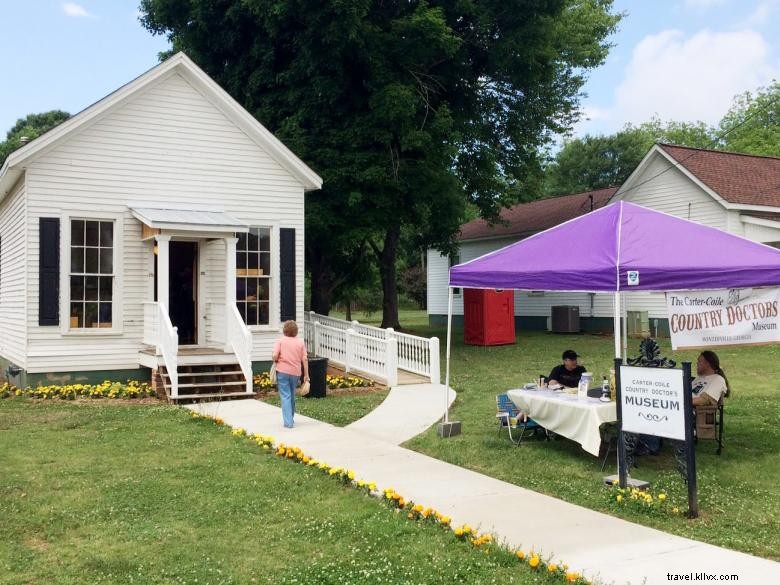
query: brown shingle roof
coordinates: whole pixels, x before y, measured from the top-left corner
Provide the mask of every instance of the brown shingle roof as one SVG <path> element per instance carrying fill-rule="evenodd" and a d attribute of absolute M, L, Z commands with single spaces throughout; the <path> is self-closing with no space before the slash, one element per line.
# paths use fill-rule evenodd
<path fill-rule="evenodd" d="M 606 205 L 613 194 L 617 191 L 617 186 L 605 189 L 545 199 L 517 205 L 501 212 L 501 218 L 509 223 L 506 225 L 498 224 L 491 226 L 484 220 L 480 219 L 474 220 L 461 226 L 459 241 L 494 237 L 524 235 L 547 229 L 591 211 L 590 196 L 593 195 L 593 209 L 598 209 Z"/>
<path fill-rule="evenodd" d="M 719 151 L 707 150 L 664 144 L 658 144 L 662 149 L 711 189 L 729 203 L 749 205 L 780 206 L 780 158 L 750 155 Z"/>

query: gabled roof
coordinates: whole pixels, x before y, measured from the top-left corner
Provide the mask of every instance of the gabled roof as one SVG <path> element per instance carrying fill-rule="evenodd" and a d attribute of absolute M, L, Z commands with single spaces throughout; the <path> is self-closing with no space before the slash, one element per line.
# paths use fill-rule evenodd
<path fill-rule="evenodd" d="M 321 189 L 322 179 L 248 112 L 200 68 L 183 53 L 179 52 L 61 124 L 9 155 L 0 171 L 0 201 L 9 192 L 26 166 L 38 156 L 59 144 L 74 132 L 101 118 L 109 112 L 162 78 L 178 73 L 197 89 L 217 108 L 272 158 L 301 182 L 305 190 Z"/>
<path fill-rule="evenodd" d="M 508 225 L 497 224 L 492 226 L 482 219 L 473 220 L 461 226 L 459 241 L 501 237 L 528 235 L 554 226 L 602 207 L 608 203 L 612 195 L 617 191 L 617 187 L 610 188 L 539 200 L 520 204 L 502 211 L 500 216 Z"/>
<path fill-rule="evenodd" d="M 705 185 L 727 202 L 738 205 L 754 205 L 780 207 L 780 158 L 701 149 L 659 143 L 658 147 L 662 150 Z"/>

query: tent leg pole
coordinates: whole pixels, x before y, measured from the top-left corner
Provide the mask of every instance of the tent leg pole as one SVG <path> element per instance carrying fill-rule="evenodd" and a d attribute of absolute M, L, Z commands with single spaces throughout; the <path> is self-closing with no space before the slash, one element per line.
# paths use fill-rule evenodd
<path fill-rule="evenodd" d="M 622 351 L 621 356 L 626 358 L 627 354 L 627 308 L 626 297 L 624 293 L 621 293 L 622 309 Z"/>
<path fill-rule="evenodd" d="M 448 399 L 450 383 L 450 363 L 451 341 L 451 327 L 453 307 L 453 287 L 448 287 L 448 305 L 447 328 L 446 357 L 445 380 L 444 407 L 444 422 L 448 424 Z"/>
<path fill-rule="evenodd" d="M 614 315 L 614 320 L 615 358 L 621 358 L 621 324 L 620 320 L 621 314 L 620 292 L 615 292 L 613 297 Z"/>

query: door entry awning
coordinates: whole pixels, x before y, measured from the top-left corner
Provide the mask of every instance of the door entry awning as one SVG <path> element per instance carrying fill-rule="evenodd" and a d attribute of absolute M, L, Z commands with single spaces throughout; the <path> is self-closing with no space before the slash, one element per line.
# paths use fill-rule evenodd
<path fill-rule="evenodd" d="M 130 207 L 130 211 L 137 219 L 150 228 L 157 229 L 198 232 L 220 233 L 229 232 L 248 232 L 250 226 L 224 212 L 199 210 L 186 210 L 144 207 Z"/>

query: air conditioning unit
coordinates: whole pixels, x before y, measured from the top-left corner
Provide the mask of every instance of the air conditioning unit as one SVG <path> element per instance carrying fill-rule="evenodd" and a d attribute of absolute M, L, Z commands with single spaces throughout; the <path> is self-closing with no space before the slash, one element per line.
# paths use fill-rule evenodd
<path fill-rule="evenodd" d="M 650 337 L 650 332 L 648 311 L 627 311 L 626 315 L 627 321 L 627 335 L 630 337 Z"/>
<path fill-rule="evenodd" d="M 551 331 L 554 333 L 578 333 L 580 330 L 579 306 L 551 306 Z"/>

